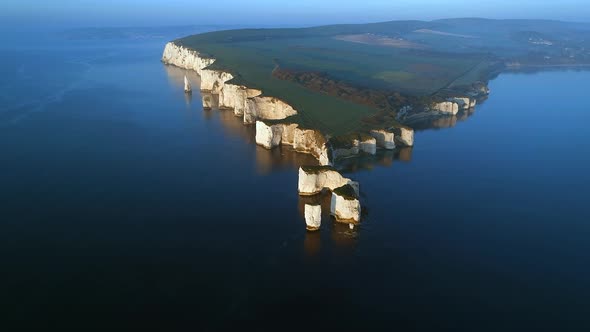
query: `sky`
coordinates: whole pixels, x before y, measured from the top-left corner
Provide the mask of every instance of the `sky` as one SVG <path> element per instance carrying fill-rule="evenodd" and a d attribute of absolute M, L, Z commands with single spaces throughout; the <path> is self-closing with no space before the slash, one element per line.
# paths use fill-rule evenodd
<path fill-rule="evenodd" d="M 36 24 L 71 26 L 132 26 L 238 24 L 265 26 L 330 24 L 335 23 L 359 23 L 406 19 L 428 20 L 442 18 L 466 17 L 505 18 L 538 18 L 590 22 L 590 0 L 358 0 L 352 1 L 344 0 L 189 0 L 0 0 L 0 22 L 23 25 Z"/>

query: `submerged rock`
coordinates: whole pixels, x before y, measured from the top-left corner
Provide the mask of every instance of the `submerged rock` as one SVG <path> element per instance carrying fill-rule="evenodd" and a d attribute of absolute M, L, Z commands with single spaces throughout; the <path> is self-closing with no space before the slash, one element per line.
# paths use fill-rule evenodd
<path fill-rule="evenodd" d="M 318 231 L 321 225 L 321 206 L 319 205 L 312 205 L 306 204 L 304 209 L 305 211 L 306 229 L 309 231 Z"/>
<path fill-rule="evenodd" d="M 360 223 L 361 208 L 357 192 L 354 187 L 348 184 L 338 188 L 332 191 L 331 208 L 331 215 L 334 216 L 337 221 L 349 223 Z"/>

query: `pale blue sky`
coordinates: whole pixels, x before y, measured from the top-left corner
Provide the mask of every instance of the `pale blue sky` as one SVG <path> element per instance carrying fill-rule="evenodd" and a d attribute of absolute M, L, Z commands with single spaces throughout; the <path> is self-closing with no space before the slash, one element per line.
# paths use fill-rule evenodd
<path fill-rule="evenodd" d="M 590 21 L 590 0 L 406 0 L 293 0 L 287 1 L 273 0 L 80 0 L 0 0 L 0 20 L 13 23 L 18 22 L 25 24 L 36 23 L 44 23 L 81 26 L 88 25 L 115 25 L 119 26 L 140 25 L 203 24 L 238 24 L 261 25 L 350 23 L 393 20 L 400 19 L 420 19 L 427 20 L 440 18 L 459 17 L 518 18 L 539 18 L 581 21 Z"/>

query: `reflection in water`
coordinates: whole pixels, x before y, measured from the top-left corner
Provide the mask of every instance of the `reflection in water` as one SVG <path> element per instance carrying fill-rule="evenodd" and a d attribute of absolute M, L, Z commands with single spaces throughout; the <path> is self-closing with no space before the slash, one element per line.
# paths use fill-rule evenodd
<path fill-rule="evenodd" d="M 348 224 L 336 222 L 330 214 L 331 193 L 325 192 L 320 194 L 312 196 L 299 196 L 298 205 L 298 210 L 301 217 L 302 227 L 305 227 L 304 209 L 306 204 L 316 205 L 320 205 L 322 210 L 322 226 L 319 232 L 306 232 L 303 245 L 306 255 L 311 257 L 319 255 L 322 248 L 320 244 L 321 240 L 333 242 L 331 246 L 327 246 L 326 249 L 334 249 L 347 255 L 356 249 L 359 227 L 355 227 L 352 231 Z"/>
<path fill-rule="evenodd" d="M 358 237 L 359 227 L 355 227 L 354 229 L 350 229 L 348 224 L 334 222 L 331 226 L 331 236 L 334 248 L 343 253 L 348 255 L 352 253 L 356 248 L 358 241 Z"/>
<path fill-rule="evenodd" d="M 394 150 L 378 150 L 375 155 L 369 155 L 365 154 L 349 158 L 341 159 L 334 165 L 340 171 L 349 173 L 364 170 L 370 170 L 377 166 L 386 167 L 392 167 L 395 160 L 406 162 L 411 161 L 413 148 L 411 147 L 401 147 Z"/>
<path fill-rule="evenodd" d="M 242 119 L 238 117 L 236 117 L 232 111 L 223 110 L 221 111 L 214 109 L 209 111 L 202 111 L 205 113 L 214 114 L 218 115 L 221 124 L 224 131 L 228 134 L 232 136 L 238 137 L 250 144 L 255 144 L 255 126 L 249 125 L 244 125 Z"/>
<path fill-rule="evenodd" d="M 266 174 L 283 169 L 291 169 L 296 170 L 303 165 L 317 165 L 318 161 L 310 155 L 295 152 L 291 147 L 283 146 L 269 150 L 255 144 L 255 125 L 244 125 L 241 117 L 236 117 L 231 110 L 219 110 L 218 95 L 200 91 L 200 96 L 194 96 L 202 102 L 202 107 L 199 111 L 205 119 L 218 118 L 224 132 L 255 146 L 255 157 L 258 173 Z M 347 255 L 356 248 L 360 228 L 350 229 L 348 224 L 337 223 L 330 215 L 331 193 L 323 193 L 318 195 L 307 197 L 299 197 L 298 205 L 302 229 L 305 229 L 305 223 L 304 208 L 305 204 L 321 205 L 322 211 L 322 226 L 319 232 L 306 232 L 303 244 L 304 250 L 308 257 L 318 256 L 322 250 L 336 250 Z M 392 150 L 379 150 L 376 155 L 364 155 L 339 161 L 334 167 L 345 172 L 350 172 L 377 167 L 392 167 L 395 160 L 407 162 L 411 160 L 413 151 L 411 147 L 405 147 Z M 185 75 L 198 86 L 201 78 L 194 72 L 171 66 L 165 66 L 167 74 L 172 86 L 183 92 Z M 432 119 L 427 123 L 423 123 L 422 128 L 434 128 L 451 127 L 455 125 L 457 121 L 462 121 L 471 115 L 473 111 L 447 118 Z M 192 96 L 184 94 L 188 105 L 192 104 Z M 322 246 L 322 241 L 332 242 L 332 246 Z"/>
<path fill-rule="evenodd" d="M 293 169 L 297 169 L 301 166 L 318 165 L 318 161 L 313 156 L 306 154 L 298 153 L 289 146 L 280 146 L 271 150 L 266 149 L 260 146 L 256 146 L 256 155 L 257 171 L 261 174 L 267 174 L 273 171 L 292 168 Z"/>
<path fill-rule="evenodd" d="M 185 101 L 188 107 L 189 106 L 192 104 L 192 93 L 185 93 Z"/>
<path fill-rule="evenodd" d="M 306 231 L 306 232 L 303 245 L 304 247 L 305 254 L 310 257 L 312 257 L 316 256 L 320 253 L 321 249 L 321 232 L 312 232 Z"/>
<path fill-rule="evenodd" d="M 169 81 L 171 85 L 177 88 L 184 93 L 184 78 L 186 74 L 186 76 L 192 84 L 194 86 L 200 86 L 200 76 L 196 72 L 191 70 L 187 70 L 177 67 L 170 65 L 164 65 L 167 75 Z"/>

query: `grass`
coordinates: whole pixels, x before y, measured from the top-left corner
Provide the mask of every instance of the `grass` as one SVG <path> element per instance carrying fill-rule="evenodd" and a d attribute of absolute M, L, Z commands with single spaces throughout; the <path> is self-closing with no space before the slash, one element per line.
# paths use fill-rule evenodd
<path fill-rule="evenodd" d="M 336 169 L 331 166 L 301 166 L 301 167 L 305 173 L 312 174 L 317 174 L 328 171 L 336 171 Z"/>
<path fill-rule="evenodd" d="M 478 81 L 485 81 L 501 60 L 513 56 L 520 56 L 539 51 L 539 46 L 530 45 L 526 39 L 513 37 L 520 36 L 519 31 L 540 31 L 548 38 L 556 38 L 569 28 L 572 32 L 566 35 L 574 41 L 588 35 L 578 32 L 584 27 L 590 31 L 589 25 L 571 24 L 545 21 L 459 19 L 428 22 L 414 21 L 402 21 L 357 25 L 339 25 L 299 29 L 251 29 L 213 32 L 181 38 L 175 42 L 217 59 L 212 68 L 231 72 L 235 77 L 234 82 L 262 90 L 265 95 L 277 97 L 292 105 L 299 113 L 293 120 L 305 127 L 319 129 L 328 134 L 340 135 L 367 128 L 362 120 L 377 114 L 376 109 L 312 90 L 293 82 L 276 78 L 271 74 L 277 65 L 291 70 L 322 73 L 333 79 L 359 88 L 383 91 L 393 91 L 422 98 L 431 97 L 443 90 L 457 91 Z M 400 38 L 425 47 L 418 49 L 397 48 L 389 46 L 360 44 L 336 39 L 339 35 L 367 33 L 394 38 Z M 424 29 L 458 35 L 469 35 L 475 38 L 462 38 L 451 35 L 429 34 L 414 31 Z M 540 49 L 552 55 L 560 54 L 561 49 L 547 47 Z"/>
<path fill-rule="evenodd" d="M 347 185 L 334 189 L 334 191 L 333 192 L 339 196 L 340 196 L 347 200 L 354 200 L 359 199 L 355 190 L 352 186 L 347 184 Z"/>

